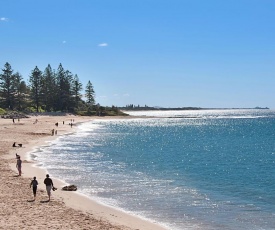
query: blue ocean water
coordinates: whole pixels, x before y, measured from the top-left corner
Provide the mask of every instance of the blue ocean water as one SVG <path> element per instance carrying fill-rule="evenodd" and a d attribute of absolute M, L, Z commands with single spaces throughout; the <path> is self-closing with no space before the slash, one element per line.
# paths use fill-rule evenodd
<path fill-rule="evenodd" d="M 166 111 L 128 112 L 132 115 L 143 116 L 157 116 L 157 118 L 142 118 L 111 120 L 97 120 L 79 125 L 76 133 L 63 136 L 47 145 L 40 148 L 32 154 L 42 167 L 46 168 L 53 177 L 61 178 L 70 184 L 77 184 L 80 192 L 103 203 L 161 224 L 172 230 L 187 229 L 233 229 L 255 230 L 264 229 L 275 229 L 275 111 L 267 110 L 201 110 L 199 111 Z"/>

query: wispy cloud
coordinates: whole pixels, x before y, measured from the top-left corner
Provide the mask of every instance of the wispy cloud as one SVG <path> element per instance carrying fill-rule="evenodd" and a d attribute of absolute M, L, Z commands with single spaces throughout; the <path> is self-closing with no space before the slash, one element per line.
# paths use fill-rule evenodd
<path fill-rule="evenodd" d="M 96 97 L 100 99 L 107 100 L 108 98 L 108 96 L 103 96 L 105 95 L 101 96 Z"/>
<path fill-rule="evenodd" d="M 131 95 L 129 93 L 119 94 L 115 93 L 117 94 L 113 94 L 113 97 L 121 98 L 122 97 L 128 97 Z"/>
<path fill-rule="evenodd" d="M 108 43 L 101 43 L 97 45 L 100 47 L 107 47 L 108 45 Z"/>
<path fill-rule="evenodd" d="M 5 17 L 1 17 L 0 20 L 1 21 L 7 21 L 5 22 L 9 21 L 9 19 Z"/>

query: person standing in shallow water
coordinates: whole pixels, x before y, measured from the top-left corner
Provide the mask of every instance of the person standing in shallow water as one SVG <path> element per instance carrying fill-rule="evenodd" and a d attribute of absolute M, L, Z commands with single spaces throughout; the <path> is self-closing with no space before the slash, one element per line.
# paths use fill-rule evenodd
<path fill-rule="evenodd" d="M 32 185 L 33 189 L 34 201 L 36 198 L 36 193 L 38 184 L 38 180 L 37 182 L 36 177 L 34 177 L 30 184 L 30 189 Z"/>
<path fill-rule="evenodd" d="M 54 186 L 51 178 L 49 178 L 49 174 L 47 174 L 45 179 L 44 180 L 44 184 L 46 185 L 46 189 L 49 199 L 50 202 L 51 190 L 53 186 Z"/>

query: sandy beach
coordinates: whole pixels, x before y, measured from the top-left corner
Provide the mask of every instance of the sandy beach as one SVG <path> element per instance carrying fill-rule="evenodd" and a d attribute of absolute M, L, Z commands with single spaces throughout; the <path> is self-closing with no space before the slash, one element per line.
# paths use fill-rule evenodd
<path fill-rule="evenodd" d="M 29 152 L 36 147 L 43 145 L 57 137 L 75 131 L 77 123 L 89 121 L 96 118 L 90 117 L 81 117 L 70 115 L 65 116 L 34 116 L 18 120 L 6 119 L 0 118 L 0 140 L 1 146 L 0 150 L 1 162 L 0 166 L 1 174 L 1 183 L 0 192 L 1 196 L 0 225 L 0 229 L 102 229 L 127 230 L 131 229 L 150 230 L 159 230 L 164 229 L 156 223 L 152 223 L 147 221 L 112 208 L 98 203 L 76 192 L 61 191 L 61 188 L 66 184 L 57 178 L 52 178 L 57 191 L 52 192 L 51 202 L 48 202 L 48 197 L 43 182 L 47 172 L 40 168 L 34 166 L 34 163 L 27 157 Z M 31 180 L 35 175 L 39 183 L 36 200 L 33 199 L 32 189 L 30 187 Z M 16 168 L 16 153 L 21 156 L 22 164 L 22 176 L 18 176 L 18 172 Z M 22 147 L 11 147 L 15 141 L 17 145 L 22 143 Z M 68 124 L 74 119 L 74 124 L 72 127 Z M 52 136 L 53 129 L 58 133 Z M 58 122 L 58 127 L 54 124 Z"/>

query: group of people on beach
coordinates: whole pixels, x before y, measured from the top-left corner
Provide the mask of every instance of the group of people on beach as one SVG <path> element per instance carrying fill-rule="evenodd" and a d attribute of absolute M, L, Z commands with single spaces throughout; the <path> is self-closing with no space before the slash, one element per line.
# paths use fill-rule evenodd
<path fill-rule="evenodd" d="M 54 186 L 53 182 L 49 175 L 50 174 L 46 174 L 46 178 L 44 180 L 44 184 L 46 185 L 46 189 L 48 197 L 49 198 L 48 201 L 50 201 L 51 194 L 51 190 L 55 191 L 57 189 Z M 32 187 L 33 191 L 34 201 L 36 198 L 36 194 L 38 185 L 38 181 L 37 181 L 36 177 L 33 177 L 33 179 L 30 184 L 30 188 Z M 18 175 L 21 176 L 22 172 L 22 160 L 20 158 L 20 154 L 19 156 L 16 152 L 16 156 L 17 160 L 16 166 L 18 170 Z"/>
<path fill-rule="evenodd" d="M 50 202 L 51 193 L 51 190 L 55 191 L 56 189 L 53 184 L 53 182 L 51 178 L 50 179 L 49 174 L 47 174 L 45 179 L 44 180 L 44 184 L 46 185 L 46 189 L 48 196 Z M 38 183 L 38 182 L 35 176 L 33 178 L 30 184 L 30 189 L 32 186 L 33 192 L 34 200 L 36 199 L 36 195 Z M 16 154 L 17 163 L 16 161 L 16 167 L 18 171 L 18 176 L 21 176 L 22 172 L 22 160 L 20 159 L 20 155 Z M 57 130 L 53 129 L 52 130 L 52 137 L 54 134 L 57 135 Z M 72 127 L 74 120 L 75 119 L 71 119 L 71 123 L 68 124 Z M 38 119 L 36 119 L 34 123 L 34 124 L 38 123 Z M 13 147 L 17 147 L 16 144 L 16 142 L 14 142 Z M 22 144 L 18 144 L 18 147 L 22 147 Z M 56 121 L 55 126 L 58 127 L 58 122 L 57 123 Z M 65 124 L 64 120 L 63 122 L 63 126 Z M 13 118 L 13 123 L 15 122 Z M 18 120 L 19 122 L 19 119 Z"/>
<path fill-rule="evenodd" d="M 56 189 L 53 184 L 53 182 L 51 178 L 50 179 L 49 174 L 46 174 L 46 178 L 44 180 L 44 184 L 46 185 L 46 189 L 48 197 L 49 198 L 48 201 L 50 201 L 51 194 L 51 190 L 55 191 Z M 32 187 L 33 190 L 34 200 L 36 199 L 36 194 L 37 190 L 38 182 L 36 179 L 36 177 L 34 177 L 30 184 L 30 188 Z"/>

